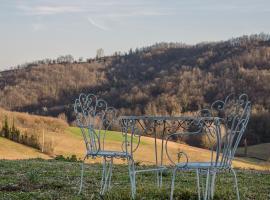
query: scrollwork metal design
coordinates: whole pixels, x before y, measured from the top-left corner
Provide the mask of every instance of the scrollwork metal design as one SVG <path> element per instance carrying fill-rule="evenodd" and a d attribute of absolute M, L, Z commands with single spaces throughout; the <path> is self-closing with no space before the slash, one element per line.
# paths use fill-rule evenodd
<path fill-rule="evenodd" d="M 221 158 L 221 162 L 223 166 L 230 166 L 236 150 L 239 143 L 245 130 L 250 116 L 251 110 L 251 104 L 246 94 L 242 94 L 237 97 L 235 94 L 229 94 L 224 101 L 220 100 L 214 102 L 211 106 L 211 114 L 222 118 L 222 124 L 224 128 L 224 131 L 220 130 L 221 132 L 220 150 L 222 154 Z"/>
<path fill-rule="evenodd" d="M 181 132 L 172 134 L 168 137 L 179 137 L 186 134 L 200 134 L 205 131 L 208 139 L 216 138 L 216 145 L 211 147 L 211 157 L 210 162 L 199 162 L 189 163 L 189 157 L 181 150 L 178 154 L 186 157 L 185 162 L 174 162 L 167 150 L 167 143 L 171 138 L 166 139 L 166 149 L 167 155 L 171 161 L 175 166 L 173 173 L 171 193 L 171 199 L 173 199 L 174 183 L 176 174 L 176 170 L 183 169 L 191 169 L 196 170 L 197 178 L 198 197 L 200 200 L 202 195 L 204 199 L 212 199 L 214 195 L 215 179 L 216 173 L 228 170 L 233 173 L 237 195 L 237 199 L 240 200 L 236 174 L 232 166 L 232 162 L 236 150 L 248 123 L 251 111 L 251 103 L 245 93 L 238 96 L 231 94 L 224 99 L 226 100 L 218 100 L 213 103 L 209 109 L 204 109 L 198 112 L 197 119 L 204 119 L 199 124 L 195 121 L 201 131 L 193 132 Z M 201 182 L 200 175 L 206 175 L 206 183 L 201 194 L 200 189 L 200 188 L 204 186 Z M 208 120 L 207 118 L 215 119 L 213 120 Z M 213 180 L 210 182 L 210 178 Z"/>
<path fill-rule="evenodd" d="M 142 132 L 142 131 L 139 126 L 138 128 L 137 121 L 134 119 L 124 119 L 120 120 L 120 125 L 121 123 L 123 137 L 125 137 L 124 141 L 122 143 L 122 150 L 131 154 L 133 154 L 138 148 L 140 144 Z M 129 132 L 130 134 L 130 135 L 128 134 Z"/>
<path fill-rule="evenodd" d="M 216 136 L 214 131 L 215 129 L 213 121 L 215 120 L 215 118 L 203 117 L 195 117 L 193 118 L 183 118 L 180 122 L 179 120 L 179 124 L 181 124 L 180 129 L 179 129 L 173 133 L 168 134 L 166 138 L 165 147 L 165 151 L 168 158 L 172 165 L 176 165 L 179 167 L 184 168 L 188 167 L 188 162 L 189 164 L 190 159 L 187 152 L 185 152 L 182 148 L 177 152 L 169 152 L 168 143 L 171 141 L 177 142 L 181 148 L 181 143 L 185 143 L 184 138 L 194 136 L 201 136 L 206 135 L 207 141 L 209 142 L 215 138 Z M 179 154 L 181 158 L 179 161 Z M 184 157 L 184 161 L 181 160 Z M 185 124 L 184 126 L 182 125 Z M 173 157 L 174 154 L 174 159 Z"/>
<path fill-rule="evenodd" d="M 87 94 L 81 93 L 79 98 L 75 100 L 74 106 L 74 110 L 76 115 L 76 121 L 79 128 L 80 128 L 88 151 L 93 153 L 93 155 L 97 155 L 99 151 L 104 151 L 105 141 L 107 131 L 111 129 L 114 123 L 117 118 L 117 112 L 115 108 L 108 106 L 106 101 L 102 99 L 98 98 L 93 94 Z"/>
<path fill-rule="evenodd" d="M 117 119 L 117 111 L 113 107 L 109 107 L 106 101 L 92 94 L 87 94 L 81 93 L 79 98 L 75 100 L 74 107 L 74 111 L 76 115 L 76 121 L 78 126 L 81 130 L 86 147 L 87 151 L 82 163 L 80 183 L 79 193 L 81 193 L 83 187 L 84 167 L 84 163 L 86 159 L 91 158 L 101 157 L 103 161 L 103 168 L 102 173 L 100 194 L 102 195 L 111 188 L 111 183 L 113 164 L 113 158 L 119 158 L 128 160 L 130 181 L 131 180 L 132 195 L 134 198 L 135 192 L 135 186 L 134 163 L 130 153 L 126 151 L 127 148 L 117 151 L 106 149 L 105 142 L 107 131 L 112 129 Z M 124 134 L 123 137 L 124 142 L 127 146 L 128 142 L 127 139 L 127 135 Z"/>

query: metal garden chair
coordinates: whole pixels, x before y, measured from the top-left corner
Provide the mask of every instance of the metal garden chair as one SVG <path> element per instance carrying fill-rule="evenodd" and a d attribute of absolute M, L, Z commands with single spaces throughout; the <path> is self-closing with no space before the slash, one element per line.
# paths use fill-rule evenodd
<path fill-rule="evenodd" d="M 214 195 L 216 174 L 228 171 L 232 173 L 234 178 L 234 184 L 236 191 L 237 199 L 240 200 L 236 173 L 232 165 L 232 161 L 239 143 L 246 128 L 250 116 L 251 108 L 251 104 L 246 94 L 243 94 L 238 97 L 230 95 L 223 101 L 219 100 L 214 102 L 209 110 L 202 110 L 200 117 L 205 116 L 217 116 L 216 120 L 212 123 L 207 124 L 199 119 L 193 123 L 198 127 L 192 132 L 173 133 L 168 137 L 167 141 L 173 138 L 182 137 L 185 135 L 191 135 L 206 134 L 208 139 L 215 138 L 216 142 L 210 149 L 211 155 L 209 162 L 189 162 L 188 154 L 184 152 L 179 152 L 179 157 L 186 158 L 181 162 L 176 162 L 174 166 L 172 179 L 170 199 L 173 199 L 173 195 L 176 172 L 182 170 L 196 170 L 198 198 L 208 199 L 212 199 Z M 205 185 L 202 177 L 204 176 L 206 179 Z M 169 159 L 171 155 L 167 153 Z"/>
<path fill-rule="evenodd" d="M 120 146 L 119 151 L 110 150 L 106 148 L 106 135 L 111 133 L 107 133 L 109 131 L 117 120 L 117 112 L 113 107 L 109 107 L 106 102 L 102 99 L 97 98 L 94 94 L 87 94 L 81 93 L 79 98 L 75 100 L 74 109 L 76 116 L 76 120 L 77 124 L 81 131 L 86 147 L 86 153 L 82 163 L 80 185 L 79 194 L 81 193 L 83 185 L 84 167 L 84 163 L 87 158 L 95 158 L 99 157 L 103 159 L 103 168 L 102 173 L 100 194 L 102 195 L 111 188 L 111 182 L 113 163 L 113 159 L 116 158 L 127 159 L 128 161 L 132 160 L 130 154 L 124 149 Z M 123 144 L 125 143 L 127 137 L 123 136 Z M 130 165 L 133 162 L 129 162 L 129 170 L 131 169 Z"/>

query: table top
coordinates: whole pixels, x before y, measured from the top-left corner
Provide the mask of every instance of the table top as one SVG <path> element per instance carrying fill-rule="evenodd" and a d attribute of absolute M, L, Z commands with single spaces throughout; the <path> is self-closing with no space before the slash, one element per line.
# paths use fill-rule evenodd
<path fill-rule="evenodd" d="M 157 116 L 149 115 L 146 115 L 142 116 L 121 116 L 120 119 L 125 120 L 210 120 L 212 121 L 220 119 L 219 117 L 206 117 L 190 116 Z"/>

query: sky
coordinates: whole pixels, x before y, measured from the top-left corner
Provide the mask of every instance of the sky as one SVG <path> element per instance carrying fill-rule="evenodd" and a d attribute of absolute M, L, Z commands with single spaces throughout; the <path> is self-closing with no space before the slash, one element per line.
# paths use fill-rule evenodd
<path fill-rule="evenodd" d="M 191 44 L 206 41 L 216 41 L 229 39 L 235 37 L 263 32 L 270 33 L 270 0 L 264 0 L 152 0 L 45 0 L 0 0 L 0 70 L 4 70 L 17 65 L 45 58 L 56 58 L 61 55 L 71 54 L 76 58 L 82 57 L 86 58 L 95 57 L 97 49 L 103 48 L 105 55 L 109 55 L 116 51 L 127 51 L 132 48 L 148 46 L 158 42 L 180 42 Z"/>

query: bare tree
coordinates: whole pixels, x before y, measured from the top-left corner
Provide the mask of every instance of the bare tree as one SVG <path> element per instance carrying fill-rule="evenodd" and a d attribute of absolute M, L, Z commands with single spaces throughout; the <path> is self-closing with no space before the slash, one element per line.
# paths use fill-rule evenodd
<path fill-rule="evenodd" d="M 102 48 L 98 48 L 100 49 L 97 49 L 96 56 L 97 59 L 104 57 L 104 50 Z"/>

